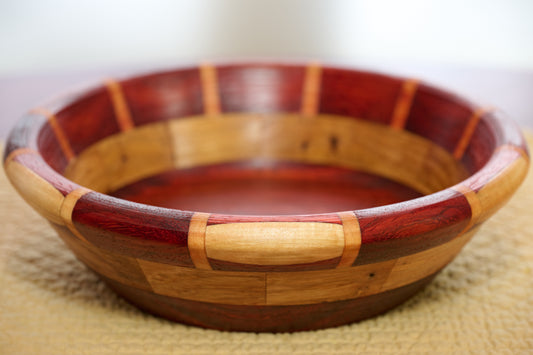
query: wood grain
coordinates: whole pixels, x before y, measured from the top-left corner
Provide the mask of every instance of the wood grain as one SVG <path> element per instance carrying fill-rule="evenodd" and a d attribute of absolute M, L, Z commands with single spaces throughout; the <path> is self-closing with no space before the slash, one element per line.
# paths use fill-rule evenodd
<path fill-rule="evenodd" d="M 418 80 L 414 79 L 408 79 L 403 82 L 401 90 L 396 102 L 392 116 L 391 121 L 391 126 L 393 129 L 400 130 L 404 128 L 410 112 L 413 101 L 418 85 Z"/>
<path fill-rule="evenodd" d="M 344 246 L 340 261 L 338 262 L 337 268 L 343 267 L 347 267 L 352 266 L 359 253 L 361 245 L 361 233 L 359 223 L 356 216 L 353 212 L 340 212 L 339 215 L 342 221 L 343 230 L 344 238 Z"/>
<path fill-rule="evenodd" d="M 64 174 L 67 178 L 95 191 L 104 192 L 109 192 L 143 178 L 169 170 L 173 168 L 173 159 L 167 123 L 162 123 L 147 125 L 109 137 L 92 146 L 80 154 L 65 170 Z"/>
<path fill-rule="evenodd" d="M 321 75 L 322 70 L 319 63 L 312 63 L 307 66 L 306 71 L 302 94 L 302 99 L 301 112 L 302 116 L 306 117 L 313 116 L 317 114 L 319 110 L 320 97 Z"/>
<path fill-rule="evenodd" d="M 39 114 L 47 118 L 48 123 L 52 129 L 56 138 L 67 161 L 71 161 L 75 156 L 75 154 L 72 148 L 69 140 L 67 136 L 62 128 L 59 124 L 56 117 L 53 113 L 46 109 L 42 108 L 36 108 L 29 111 L 35 114 Z"/>
<path fill-rule="evenodd" d="M 263 222 L 259 223 L 238 223 L 211 225 L 207 227 L 206 236 L 206 253 L 209 258 L 237 263 L 259 265 L 285 265 L 311 263 L 329 259 L 341 256 L 344 248 L 344 235 L 342 226 L 328 223 L 296 222 Z"/>
<path fill-rule="evenodd" d="M 192 217 L 189 225 L 188 238 L 187 238 L 189 253 L 195 267 L 199 269 L 212 270 L 207 257 L 207 245 L 206 238 L 207 221 L 209 218 L 209 214 L 205 213 L 195 212 Z"/>
<path fill-rule="evenodd" d="M 107 88 L 113 104 L 113 107 L 118 125 L 122 131 L 126 131 L 131 130 L 134 126 L 130 110 L 128 104 L 125 99 L 120 82 L 111 79 L 107 79 L 105 82 Z"/>
<path fill-rule="evenodd" d="M 202 83 L 202 87 L 204 107 L 204 111 L 206 115 L 211 116 L 216 116 L 221 112 L 220 103 L 218 84 L 217 76 L 217 72 L 216 68 L 211 65 L 207 63 L 200 66 L 200 71 Z"/>

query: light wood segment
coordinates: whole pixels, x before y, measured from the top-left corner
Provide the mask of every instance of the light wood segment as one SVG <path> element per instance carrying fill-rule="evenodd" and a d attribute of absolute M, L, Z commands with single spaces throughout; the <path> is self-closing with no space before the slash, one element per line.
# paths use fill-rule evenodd
<path fill-rule="evenodd" d="M 155 293 L 168 296 L 204 302 L 243 305 L 265 305 L 265 273 L 244 272 L 212 271 L 182 267 L 139 260 L 139 263 Z"/>
<path fill-rule="evenodd" d="M 141 179 L 173 169 L 172 145 L 169 134 L 168 122 L 162 122 L 134 128 L 135 129 L 108 137 L 86 149 L 66 168 L 64 173 L 65 177 L 81 185 L 93 190 L 104 193 L 109 192 Z"/>
<path fill-rule="evenodd" d="M 356 119 L 330 115 L 322 115 L 304 118 L 298 115 L 284 114 L 277 115 L 241 114 L 226 114 L 222 120 L 215 118 L 192 117 L 172 121 L 170 125 L 173 138 L 174 162 L 176 168 L 186 168 L 203 165 L 251 159 L 271 159 L 339 166 L 377 174 L 404 184 L 425 194 L 432 193 L 455 184 L 467 176 L 466 169 L 445 150 L 428 140 L 406 131 L 398 132 L 388 126 Z M 377 140 L 382 144 L 374 144 Z"/>
<path fill-rule="evenodd" d="M 5 168 L 6 174 L 15 188 L 27 203 L 35 209 L 40 214 L 47 219 L 62 226 L 64 223 L 60 215 L 60 211 L 64 196 L 51 184 L 26 167 L 15 160 L 10 159 L 6 161 Z"/>
<path fill-rule="evenodd" d="M 391 127 L 396 130 L 404 129 L 405 125 L 411 109 L 412 103 L 418 87 L 418 80 L 414 79 L 408 79 L 403 82 L 398 99 L 397 99 L 391 120 Z"/>
<path fill-rule="evenodd" d="M 473 113 L 466 126 L 454 150 L 453 154 L 454 158 L 458 160 L 462 158 L 468 146 L 476 128 L 482 116 L 487 113 L 493 110 L 492 108 L 487 109 L 485 108 L 479 108 Z"/>
<path fill-rule="evenodd" d="M 235 223 L 211 225 L 207 227 L 206 236 L 206 253 L 209 258 L 237 263 L 260 265 L 288 265 L 310 263 L 335 258 L 341 256 L 344 248 L 344 238 L 342 226 L 338 224 L 314 222 L 260 222 L 256 223 Z"/>
<path fill-rule="evenodd" d="M 134 125 L 129 107 L 124 96 L 120 83 L 111 79 L 105 80 L 105 83 L 111 99 L 116 119 L 121 131 L 127 131 L 133 129 Z"/>
<path fill-rule="evenodd" d="M 57 119 L 53 113 L 46 109 L 42 108 L 35 108 L 29 112 L 36 114 L 41 115 L 47 118 L 49 124 L 53 131 L 56 138 L 65 157 L 67 161 L 71 161 L 75 156 L 75 154 L 67 137 L 63 130 L 57 121 Z"/>
<path fill-rule="evenodd" d="M 81 185 L 100 192 L 109 192 L 140 179 L 175 168 L 180 169 L 206 165 L 255 159 L 288 161 L 338 166 L 376 174 L 406 185 L 424 194 L 432 193 L 456 184 L 467 176 L 466 169 L 444 149 L 426 139 L 404 130 L 396 131 L 388 126 L 356 119 L 330 115 L 321 115 L 305 118 L 297 114 L 227 114 L 219 117 L 199 116 L 146 125 L 130 131 L 108 137 L 88 148 L 66 167 L 65 176 Z"/>
<path fill-rule="evenodd" d="M 202 85 L 202 89 L 204 105 L 204 112 L 209 116 L 215 116 L 220 114 L 221 110 L 219 94 L 216 68 L 209 64 L 205 63 L 200 66 L 200 70 Z"/>
<path fill-rule="evenodd" d="M 438 271 L 446 265 L 459 253 L 461 249 L 472 237 L 480 227 L 475 227 L 469 231 L 440 246 L 433 248 L 414 254 L 399 258 L 392 269 L 386 281 L 382 286 L 381 291 L 390 290 L 417 281 Z"/>
<path fill-rule="evenodd" d="M 293 272 L 272 272 L 267 274 L 267 305 L 291 305 L 320 303 L 351 299 L 361 297 L 379 292 L 383 283 L 387 278 L 396 261 L 394 260 L 384 262 L 353 267 L 328 270 Z"/>
<path fill-rule="evenodd" d="M 342 221 L 344 237 L 344 247 L 341 258 L 336 268 L 344 267 L 348 267 L 352 266 L 359 253 L 360 248 L 361 244 L 361 233 L 359 223 L 356 216 L 353 212 L 348 211 L 339 213 L 339 215 Z"/>
<path fill-rule="evenodd" d="M 74 235 L 85 242 L 89 242 L 85 238 L 76 228 L 73 223 L 72 218 L 72 213 L 75 206 L 77 202 L 82 196 L 91 191 L 91 190 L 81 187 L 69 193 L 64 199 L 60 209 L 60 214 L 65 224 Z"/>
<path fill-rule="evenodd" d="M 318 113 L 320 98 L 320 89 L 321 83 L 322 69 L 319 63 L 312 63 L 307 66 L 306 71 L 302 95 L 301 114 L 305 117 L 316 115 Z"/>
<path fill-rule="evenodd" d="M 505 204 L 526 177 L 528 171 L 529 163 L 523 156 L 520 156 L 510 164 L 507 169 L 497 175 L 482 188 L 478 191 L 477 196 L 480 202 L 482 212 L 479 217 L 479 222 L 482 222 L 491 216 L 500 208 Z M 507 148 L 503 148 L 499 153 L 501 153 L 505 150 L 513 151 L 514 150 L 511 146 L 507 146 Z"/>
<path fill-rule="evenodd" d="M 196 268 L 209 270 L 212 269 L 209 263 L 206 252 L 206 234 L 207 222 L 209 218 L 209 214 L 196 212 L 192 217 L 190 221 L 188 235 L 188 247 L 191 259 Z"/>

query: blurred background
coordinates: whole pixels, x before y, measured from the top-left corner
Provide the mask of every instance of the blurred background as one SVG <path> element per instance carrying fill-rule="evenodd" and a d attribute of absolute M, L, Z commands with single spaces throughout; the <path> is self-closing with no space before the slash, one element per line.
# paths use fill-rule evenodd
<path fill-rule="evenodd" d="M 486 101 L 509 110 L 511 115 L 522 123 L 533 109 L 533 104 L 517 107 L 517 103 L 533 101 L 533 0 L 460 1 L 456 0 L 406 0 L 400 1 L 372 0 L 174 0 L 102 0 L 80 1 L 58 0 L 0 0 L 0 101 L 3 105 L 1 121 L 11 120 L 24 107 L 78 82 L 122 70 L 176 65 L 204 60 L 269 57 L 302 60 L 312 59 L 420 77 L 464 94 L 475 100 Z M 505 95 L 511 89 L 515 93 Z"/>

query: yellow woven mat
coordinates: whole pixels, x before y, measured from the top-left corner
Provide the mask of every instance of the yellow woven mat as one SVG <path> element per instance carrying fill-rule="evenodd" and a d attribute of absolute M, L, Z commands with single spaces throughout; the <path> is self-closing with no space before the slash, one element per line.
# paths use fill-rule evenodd
<path fill-rule="evenodd" d="M 243 354 L 293 353 L 301 354 L 406 353 L 501 353 L 510 354 L 533 353 L 533 174 L 529 174 L 527 180 L 509 204 L 489 221 L 451 264 L 423 291 L 403 305 L 382 316 L 355 324 L 318 331 L 289 334 L 259 334 L 222 332 L 180 325 L 142 313 L 119 298 L 73 256 L 43 219 L 27 206 L 15 192 L 2 172 L 0 176 L 0 212 L 2 219 L 0 230 L 0 354 Z"/>

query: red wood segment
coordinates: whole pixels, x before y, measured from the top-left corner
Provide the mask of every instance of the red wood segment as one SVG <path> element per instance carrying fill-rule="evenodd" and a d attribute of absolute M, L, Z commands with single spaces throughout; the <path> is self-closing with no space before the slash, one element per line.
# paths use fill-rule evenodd
<path fill-rule="evenodd" d="M 520 148 L 513 145 L 503 145 L 496 148 L 491 158 L 484 166 L 483 170 L 465 180 L 463 183 L 468 186 L 473 190 L 477 192 L 486 185 L 489 181 L 493 179 L 506 169 L 515 161 L 520 158 L 521 158 L 528 154 Z"/>
<path fill-rule="evenodd" d="M 454 151 L 465 128 L 475 109 L 470 104 L 455 96 L 424 84 L 420 84 L 413 101 L 410 114 L 406 125 L 406 129 L 427 138 L 448 150 L 450 153 Z"/>
<path fill-rule="evenodd" d="M 471 215 L 470 208 L 467 199 L 460 193 L 449 189 L 423 198 L 406 202 L 396 205 L 392 208 L 387 206 L 372 209 L 356 211 L 362 234 L 362 243 L 360 251 L 354 265 L 360 265 L 393 259 L 425 250 L 447 242 L 462 232 L 469 222 Z"/>
<path fill-rule="evenodd" d="M 393 114 L 397 99 L 401 95 L 402 81 L 398 79 L 387 76 L 377 74 L 325 67 L 322 71 L 322 80 L 320 110 L 321 113 L 333 114 L 361 118 L 372 121 L 385 124 L 389 124 Z"/>
<path fill-rule="evenodd" d="M 158 295 L 123 285 L 107 278 L 103 278 L 113 290 L 132 303 L 142 309 L 168 319 L 192 325 L 222 330 L 260 332 L 288 332 L 317 329 L 337 326 L 365 319 L 382 313 L 402 303 L 419 291 L 434 278 L 435 274 L 409 285 L 374 295 L 346 301 L 328 302 L 302 306 L 240 306 L 216 304 L 191 301 Z"/>
<path fill-rule="evenodd" d="M 225 65 L 217 68 L 218 80 L 222 108 L 222 112 L 296 112 L 300 110 L 305 69 L 298 66 L 283 65 L 253 64 L 249 65 Z"/>
<path fill-rule="evenodd" d="M 403 201 L 421 196 L 421 194 L 400 184 L 375 175 L 362 173 L 347 169 L 306 164 L 262 162 L 241 162 L 237 163 L 214 164 L 209 166 L 177 170 L 157 175 L 124 187 L 111 195 L 136 202 L 178 209 L 233 214 L 296 214 L 319 213 L 373 207 Z"/>
<path fill-rule="evenodd" d="M 39 134 L 37 143 L 40 153 L 45 161 L 57 172 L 63 172 L 67 165 L 68 161 L 54 132 L 52 128 L 47 121 L 42 127 Z"/>
<path fill-rule="evenodd" d="M 82 196 L 75 206 L 72 216 L 75 228 L 89 241 L 100 248 L 119 254 L 142 259 L 183 266 L 194 267 L 187 246 L 187 236 L 192 213 L 178 210 L 172 210 L 149 206 L 142 206 L 126 201 L 112 198 L 93 192 Z M 99 208 L 95 209 L 96 204 Z"/>
<path fill-rule="evenodd" d="M 112 102 L 108 92 L 105 88 L 101 87 L 75 99 L 66 107 L 55 113 L 58 124 L 61 128 L 70 144 L 75 155 L 77 155 L 86 148 L 92 144 L 110 135 L 120 131 L 116 118 Z"/>
<path fill-rule="evenodd" d="M 198 115 L 203 113 L 203 104 L 200 75 L 198 68 L 186 69 L 148 75 L 122 81 L 121 84 L 125 99 L 127 102 L 135 125 L 142 125 L 182 117 Z"/>
<path fill-rule="evenodd" d="M 498 144 L 497 139 L 492 128 L 487 120 L 483 119 L 477 125 L 472 138 L 461 160 L 465 165 L 469 172 L 474 173 L 479 171 L 489 160 L 492 155 L 492 153 Z"/>
<path fill-rule="evenodd" d="M 37 151 L 38 149 L 35 135 L 38 127 L 45 123 L 45 118 L 31 113 L 28 113 L 21 117 L 10 133 L 4 147 L 4 160 L 14 151 L 18 149 L 27 148 Z"/>

